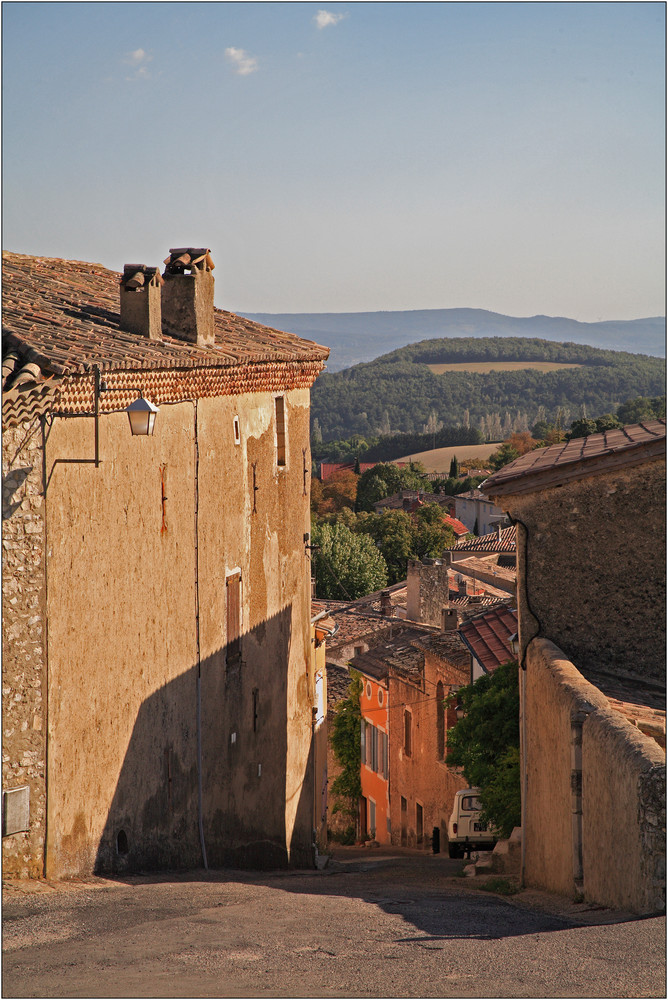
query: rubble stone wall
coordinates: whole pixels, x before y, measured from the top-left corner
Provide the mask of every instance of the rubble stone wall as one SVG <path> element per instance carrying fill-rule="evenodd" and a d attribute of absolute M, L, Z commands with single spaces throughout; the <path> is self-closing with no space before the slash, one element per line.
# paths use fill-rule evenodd
<path fill-rule="evenodd" d="M 44 564 L 44 511 L 42 479 L 42 431 L 39 417 L 3 431 L 3 568 L 2 591 L 3 632 L 2 688 L 3 698 L 3 755 L 2 768 L 3 792 L 28 785 L 30 830 L 3 836 L 3 874 L 23 877 L 38 877 L 43 874 L 46 819 L 46 708 L 45 687 L 46 655 L 43 625 L 46 598 Z"/>

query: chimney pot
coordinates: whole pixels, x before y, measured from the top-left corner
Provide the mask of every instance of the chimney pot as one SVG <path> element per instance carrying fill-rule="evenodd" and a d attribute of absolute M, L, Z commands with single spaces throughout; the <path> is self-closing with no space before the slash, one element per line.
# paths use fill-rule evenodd
<path fill-rule="evenodd" d="M 211 273 L 214 267 L 209 248 L 172 248 L 165 260 L 164 283 L 162 293 L 162 324 L 165 332 L 201 346 L 213 345 L 215 341 L 214 306 L 214 279 Z M 186 268 L 191 274 L 185 274 Z"/>
<path fill-rule="evenodd" d="M 394 613 L 394 608 L 391 601 L 390 590 L 383 590 L 381 593 L 381 614 L 388 617 L 392 617 Z"/>
<path fill-rule="evenodd" d="M 163 281 L 158 268 L 139 264 L 126 264 L 120 282 L 120 324 L 122 329 L 146 337 L 151 340 L 160 340 L 162 336 L 161 307 L 160 287 Z"/>

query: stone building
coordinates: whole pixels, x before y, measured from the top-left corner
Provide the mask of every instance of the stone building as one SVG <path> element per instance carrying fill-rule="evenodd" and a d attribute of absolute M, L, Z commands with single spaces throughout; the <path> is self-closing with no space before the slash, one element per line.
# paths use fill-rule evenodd
<path fill-rule="evenodd" d="M 361 822 L 363 833 L 381 843 L 428 848 L 435 828 L 441 844 L 447 841 L 447 826 L 456 791 L 467 786 L 464 777 L 445 766 L 447 731 L 456 721 L 453 705 L 446 709 L 444 702 L 448 695 L 469 680 L 469 654 L 454 629 L 444 632 L 414 623 L 407 623 L 399 636 L 354 658 L 350 665 L 362 674 L 364 683 L 361 705 L 363 719 L 361 781 L 362 785 Z"/>
<path fill-rule="evenodd" d="M 318 700 L 311 634 L 309 571 L 309 390 L 328 354 L 327 349 L 214 308 L 211 254 L 205 248 L 171 250 L 164 271 L 132 265 L 120 276 L 98 265 L 6 253 L 3 257 L 3 858 L 5 874 L 53 877 L 146 868 L 231 864 L 268 866 L 313 863 L 313 733 Z M 124 409 L 130 404 L 156 417 L 152 435 L 132 435 Z"/>
<path fill-rule="evenodd" d="M 665 750 L 665 653 L 665 497 L 665 420 L 653 420 L 532 451 L 497 472 L 485 484 L 486 492 L 506 511 L 517 528 L 517 554 L 522 766 L 523 879 L 530 884 L 638 913 L 653 913 L 665 908 Z"/>

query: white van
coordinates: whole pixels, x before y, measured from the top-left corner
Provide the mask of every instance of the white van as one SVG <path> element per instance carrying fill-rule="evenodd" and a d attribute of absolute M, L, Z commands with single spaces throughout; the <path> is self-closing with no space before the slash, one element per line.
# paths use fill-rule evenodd
<path fill-rule="evenodd" d="M 449 857 L 454 858 L 461 858 L 469 850 L 492 850 L 498 839 L 498 833 L 480 819 L 481 806 L 478 788 L 468 788 L 456 792 L 453 809 L 448 825 Z"/>

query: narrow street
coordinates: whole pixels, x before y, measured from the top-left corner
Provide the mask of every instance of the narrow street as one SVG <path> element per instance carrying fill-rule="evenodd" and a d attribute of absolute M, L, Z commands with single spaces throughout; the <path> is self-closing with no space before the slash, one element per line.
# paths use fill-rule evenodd
<path fill-rule="evenodd" d="M 439 855 L 337 848 L 334 859 L 322 872 L 252 872 L 224 871 L 132 876 L 116 881 L 103 879 L 26 887 L 14 882 L 4 888 L 3 997 L 465 997 L 657 997 L 665 995 L 665 917 L 642 919 L 526 890 L 509 897 L 482 890 L 486 877 L 460 878 L 464 863 Z"/>

